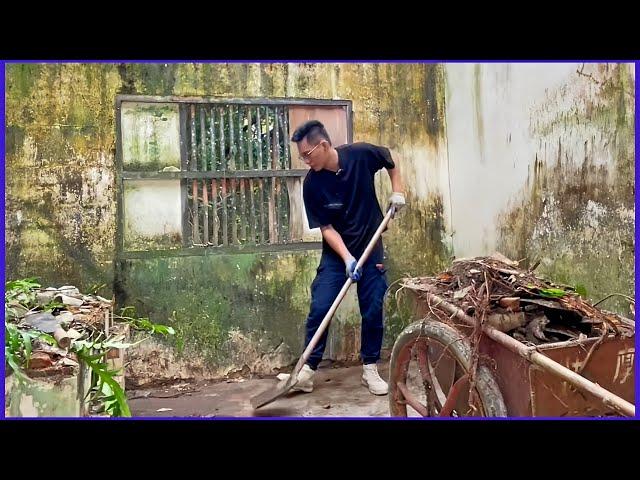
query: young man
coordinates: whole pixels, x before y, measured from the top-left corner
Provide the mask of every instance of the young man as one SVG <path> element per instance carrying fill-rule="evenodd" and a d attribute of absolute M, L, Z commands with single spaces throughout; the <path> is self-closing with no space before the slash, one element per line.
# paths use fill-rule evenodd
<path fill-rule="evenodd" d="M 393 193 L 389 201 L 397 211 L 406 204 L 399 172 L 387 148 L 366 143 L 358 143 L 333 147 L 329 135 L 321 122 L 313 120 L 305 123 L 294 132 L 292 139 L 296 143 L 300 157 L 310 168 L 303 185 L 304 202 L 310 228 L 321 228 L 323 239 L 322 257 L 311 290 L 312 297 L 309 315 L 306 321 L 306 348 L 349 275 L 356 283 L 360 310 L 362 318 L 361 357 L 363 364 L 362 382 L 375 395 L 386 395 L 389 386 L 378 374 L 376 363 L 379 359 L 383 336 L 383 297 L 388 287 L 383 262 L 383 244 L 380 238 L 362 269 L 355 269 L 357 262 L 383 219 L 374 186 L 374 175 L 379 169 L 386 168 L 391 181 Z M 294 390 L 309 392 L 313 391 L 313 376 L 322 358 L 326 343 L 327 329 L 301 370 Z"/>

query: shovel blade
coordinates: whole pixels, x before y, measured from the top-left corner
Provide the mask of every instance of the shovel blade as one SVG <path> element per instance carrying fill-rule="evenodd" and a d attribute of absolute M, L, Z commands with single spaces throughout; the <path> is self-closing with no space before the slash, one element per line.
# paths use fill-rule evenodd
<path fill-rule="evenodd" d="M 253 397 L 250 400 L 251 405 L 254 410 L 266 405 L 283 396 L 290 391 L 296 382 L 296 378 L 289 377 L 289 379 L 280 381 L 275 387 L 269 389 L 264 392 Z"/>

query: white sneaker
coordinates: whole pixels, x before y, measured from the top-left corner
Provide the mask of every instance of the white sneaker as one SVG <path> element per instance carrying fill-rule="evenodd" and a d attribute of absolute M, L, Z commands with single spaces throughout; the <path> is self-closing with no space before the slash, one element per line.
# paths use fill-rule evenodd
<path fill-rule="evenodd" d="M 309 393 L 313 391 L 313 378 L 315 371 L 310 368 L 308 364 L 304 364 L 299 373 L 298 374 L 298 380 L 296 384 L 291 389 L 295 391 L 300 391 L 304 392 Z M 289 380 L 290 374 L 283 374 L 285 373 L 277 375 L 278 380 L 284 381 Z"/>
<path fill-rule="evenodd" d="M 365 364 L 363 366 L 362 385 L 367 386 L 370 392 L 375 395 L 386 395 L 388 392 L 388 384 L 380 377 L 378 373 L 376 364 Z"/>

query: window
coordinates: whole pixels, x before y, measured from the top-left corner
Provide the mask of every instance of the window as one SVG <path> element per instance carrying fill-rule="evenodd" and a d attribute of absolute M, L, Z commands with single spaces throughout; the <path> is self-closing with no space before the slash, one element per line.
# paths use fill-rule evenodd
<path fill-rule="evenodd" d="M 308 169 L 298 158 L 296 147 L 289 141 L 293 130 L 310 118 L 324 122 L 335 146 L 351 141 L 351 102 L 326 100 L 158 98 L 122 95 L 117 98 L 118 160 L 118 251 L 126 256 L 142 252 L 165 252 L 177 250 L 190 253 L 235 249 L 256 251 L 275 248 L 314 248 L 308 243 L 320 241 L 319 233 L 309 229 L 302 199 L 302 181 Z"/>

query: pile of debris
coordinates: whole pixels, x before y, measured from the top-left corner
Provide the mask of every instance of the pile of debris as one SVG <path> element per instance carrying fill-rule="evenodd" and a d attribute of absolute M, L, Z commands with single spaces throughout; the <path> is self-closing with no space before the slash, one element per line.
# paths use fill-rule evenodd
<path fill-rule="evenodd" d="M 520 269 L 518 263 L 497 253 L 490 256 L 455 260 L 450 269 L 434 277 L 406 278 L 401 284 L 411 290 L 431 292 L 459 308 L 467 314 L 484 322 L 526 344 L 536 345 L 610 335 L 623 336 L 633 336 L 636 322 L 593 305 L 578 294 L 574 288 L 549 282 L 535 275 L 533 271 L 537 265 L 529 269 Z M 634 301 L 630 297 L 632 313 L 634 311 Z M 449 315 L 444 315 L 445 321 Z"/>
<path fill-rule="evenodd" d="M 5 305 L 5 322 L 10 322 L 21 331 L 38 331 L 52 336 L 58 345 L 51 345 L 42 339 L 33 338 L 32 349 L 25 373 L 31 378 L 75 375 L 79 366 L 78 358 L 70 348 L 73 341 L 93 337 L 101 333 L 107 336 L 114 329 L 112 312 L 113 302 L 97 295 L 82 294 L 75 286 L 63 286 L 59 288 L 36 288 L 23 295 L 8 301 Z"/>

